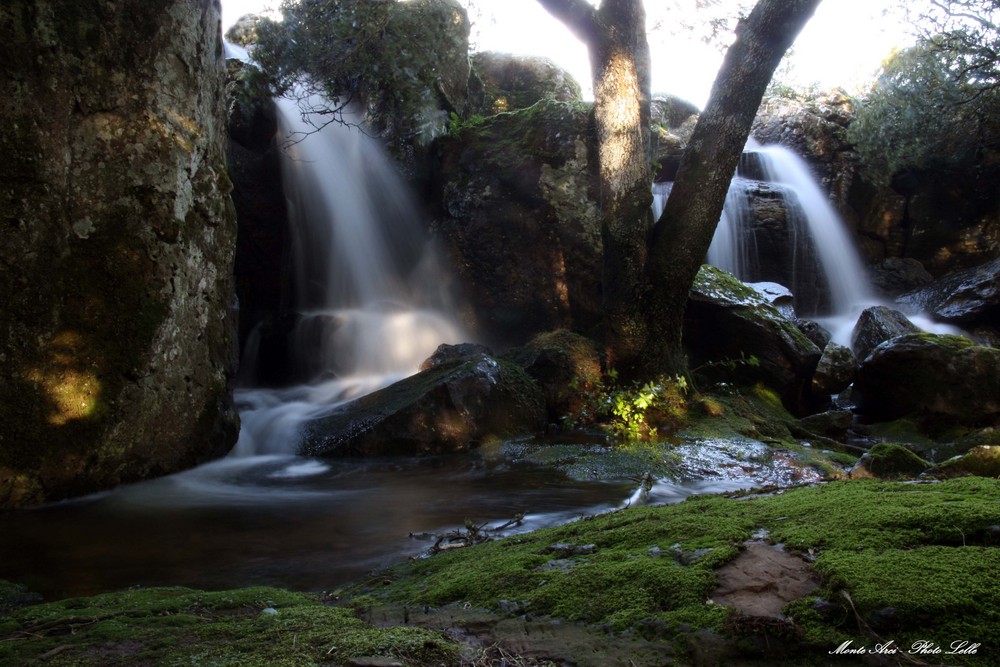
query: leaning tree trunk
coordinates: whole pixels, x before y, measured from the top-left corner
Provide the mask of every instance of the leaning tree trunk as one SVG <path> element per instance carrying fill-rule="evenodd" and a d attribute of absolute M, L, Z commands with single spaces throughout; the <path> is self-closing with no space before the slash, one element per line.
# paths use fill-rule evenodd
<path fill-rule="evenodd" d="M 542 5 L 567 25 L 587 44 L 590 56 L 595 99 L 594 120 L 602 217 L 603 263 L 602 271 L 605 348 L 608 363 L 626 375 L 634 375 L 640 366 L 646 343 L 646 322 L 641 309 L 650 222 L 651 187 L 650 160 L 650 57 L 645 30 L 645 13 L 642 0 L 603 0 L 597 10 L 583 0 L 538 0 Z"/>
<path fill-rule="evenodd" d="M 681 339 L 683 319 L 688 293 L 710 245 L 723 208 L 727 191 L 766 88 L 783 55 L 818 6 L 821 0 L 760 0 L 747 19 L 738 26 L 736 40 L 728 51 L 714 85 L 707 105 L 700 117 L 683 158 L 667 204 L 653 231 L 646 277 L 650 286 L 645 311 L 648 329 L 647 375 L 671 374 L 684 370 L 685 364 Z"/>

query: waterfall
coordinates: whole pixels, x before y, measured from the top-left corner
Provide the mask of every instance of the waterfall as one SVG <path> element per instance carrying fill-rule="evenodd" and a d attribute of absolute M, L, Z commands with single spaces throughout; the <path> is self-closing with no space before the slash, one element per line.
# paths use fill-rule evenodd
<path fill-rule="evenodd" d="M 459 326 L 446 314 L 452 310 L 441 271 L 411 193 L 382 148 L 356 124 L 324 123 L 325 116 L 307 113 L 326 104 L 313 96 L 299 101 L 278 98 L 279 140 L 283 147 L 282 172 L 289 213 L 296 320 L 288 337 L 289 358 L 296 368 L 308 369 L 309 379 L 302 385 L 279 389 L 245 388 L 236 392 L 242 420 L 241 436 L 233 455 L 294 454 L 299 444 L 298 430 L 303 421 L 323 415 L 336 405 L 382 387 L 417 371 L 420 363 L 442 343 L 456 343 L 465 339 Z M 253 358 L 243 362 L 253 368 Z"/>

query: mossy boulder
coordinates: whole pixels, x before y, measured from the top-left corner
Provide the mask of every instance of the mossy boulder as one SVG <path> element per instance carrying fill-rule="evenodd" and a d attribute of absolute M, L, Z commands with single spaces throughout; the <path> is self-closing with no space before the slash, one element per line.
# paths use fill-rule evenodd
<path fill-rule="evenodd" d="M 544 100 L 527 109 L 505 113 L 459 126 L 437 143 L 438 164 L 434 192 L 437 208 L 433 226 L 472 304 L 471 320 L 495 344 L 521 345 L 540 333 L 562 328 L 589 332 L 601 319 L 600 273 L 601 259 L 600 210 L 592 190 L 593 157 L 588 152 L 589 113 L 585 104 Z"/>
<path fill-rule="evenodd" d="M 914 418 L 931 431 L 957 426 L 976 427 L 996 426 L 1000 421 L 1000 350 L 977 345 L 958 335 L 910 334 L 889 341 L 877 347 L 861 365 L 855 385 L 858 412 L 867 421 L 890 421 L 904 417 Z"/>
<path fill-rule="evenodd" d="M 536 434 L 545 426 L 545 407 L 541 391 L 530 377 L 517 365 L 478 352 L 472 355 L 442 362 L 388 387 L 336 408 L 330 415 L 307 422 L 303 427 L 303 442 L 300 453 L 310 456 L 368 456 L 436 454 L 469 450 L 487 441 Z"/>
<path fill-rule="evenodd" d="M 789 320 L 756 291 L 720 269 L 705 264 L 699 272 L 690 291 L 684 323 L 684 345 L 690 356 L 690 367 L 702 369 L 701 374 L 711 379 L 722 379 L 750 384 L 761 382 L 778 392 L 785 406 L 794 414 L 804 414 L 809 403 L 811 379 L 821 355 L 820 350 Z"/>
<path fill-rule="evenodd" d="M 524 346 L 510 350 L 503 356 L 522 367 L 538 384 L 544 394 L 549 423 L 581 425 L 593 422 L 597 415 L 593 413 L 596 401 L 602 387 L 602 371 L 600 353 L 595 342 L 579 334 L 563 330 L 538 335 Z"/>
<path fill-rule="evenodd" d="M 973 448 L 964 454 L 947 460 L 935 467 L 932 472 L 936 476 L 945 478 L 971 475 L 992 478 L 1000 478 L 1000 445 L 981 445 Z"/>
<path fill-rule="evenodd" d="M 486 116 L 529 107 L 544 99 L 568 102 L 581 100 L 581 89 L 579 83 L 566 71 L 547 58 L 495 52 L 479 52 L 472 55 L 471 62 L 474 75 L 478 77 L 482 87 L 483 100 L 479 108 L 470 111 Z"/>
<path fill-rule="evenodd" d="M 0 228 L 0 402 L 0 507 L 26 505 L 90 492 L 188 467 L 226 452 L 235 441 L 238 424 L 227 383 L 235 368 L 233 262 L 236 230 L 225 157 L 226 127 L 218 4 L 173 0 L 71 3 L 48 0 L 11 0 L 0 7 L 4 38 L 0 48 L 0 68 L 9 84 L 0 113 L 0 192 L 4 221 Z"/>
<path fill-rule="evenodd" d="M 880 443 L 864 454 L 851 471 L 849 476 L 853 479 L 879 478 L 886 479 L 916 477 L 930 468 L 931 464 L 904 446 L 892 443 Z"/>

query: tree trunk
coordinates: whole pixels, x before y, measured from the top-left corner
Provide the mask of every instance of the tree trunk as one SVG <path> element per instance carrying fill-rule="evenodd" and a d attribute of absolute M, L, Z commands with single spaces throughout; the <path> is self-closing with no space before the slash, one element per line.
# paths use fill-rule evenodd
<path fill-rule="evenodd" d="M 603 0 L 597 10 L 582 0 L 538 0 L 542 5 L 563 22 L 588 45 L 595 97 L 594 122 L 602 215 L 603 260 L 602 274 L 605 347 L 608 364 L 627 376 L 636 374 L 641 364 L 646 342 L 646 320 L 641 311 L 648 239 L 651 230 L 650 115 L 650 58 L 645 29 L 645 13 L 642 0 Z"/>
<path fill-rule="evenodd" d="M 738 26 L 736 40 L 728 51 L 714 85 L 706 108 L 701 115 L 683 158 L 671 193 L 663 213 L 653 229 L 646 276 L 649 286 L 649 298 L 645 310 L 648 326 L 647 375 L 672 374 L 685 370 L 685 362 L 681 340 L 683 319 L 688 293 L 710 245 L 723 208 L 728 188 L 766 88 L 783 55 L 815 10 L 821 0 L 760 0 L 747 19 Z"/>

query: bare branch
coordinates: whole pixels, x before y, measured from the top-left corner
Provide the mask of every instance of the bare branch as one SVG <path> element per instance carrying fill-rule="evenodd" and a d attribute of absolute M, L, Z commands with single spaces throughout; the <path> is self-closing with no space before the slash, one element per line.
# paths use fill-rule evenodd
<path fill-rule="evenodd" d="M 599 27 L 596 9 L 584 0 L 537 0 L 549 13 L 564 23 L 574 35 L 589 45 L 596 37 Z"/>

